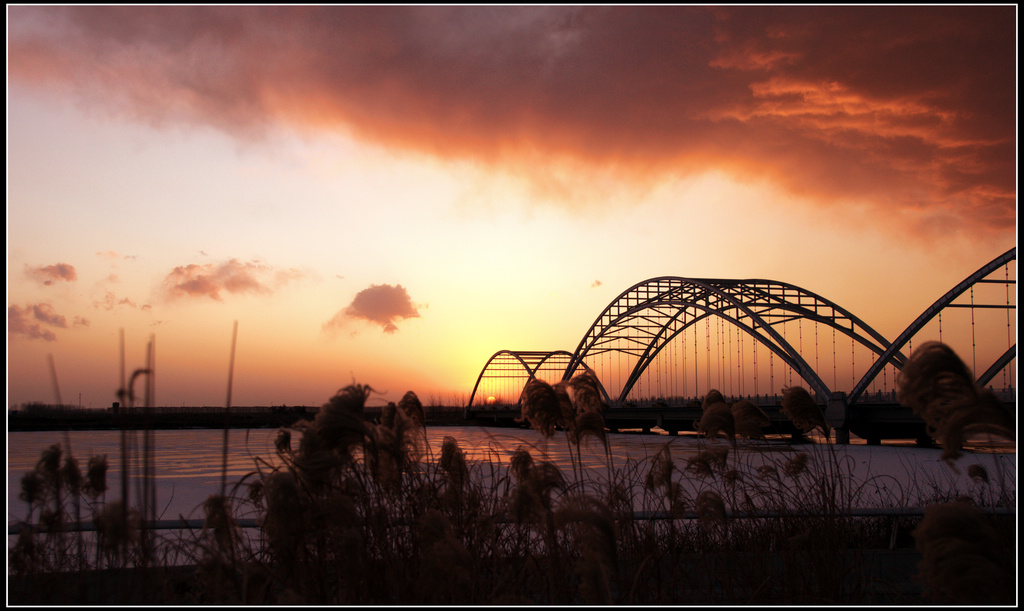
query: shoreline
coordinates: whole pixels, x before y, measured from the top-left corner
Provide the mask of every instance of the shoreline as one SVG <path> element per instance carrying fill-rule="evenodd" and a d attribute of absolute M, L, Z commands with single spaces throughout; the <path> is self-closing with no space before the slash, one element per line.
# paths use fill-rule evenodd
<path fill-rule="evenodd" d="M 173 430 L 196 429 L 251 429 L 289 427 L 302 420 L 313 420 L 319 408 L 305 407 L 282 408 L 278 407 L 196 408 L 174 408 L 160 407 L 149 410 L 139 409 L 121 411 L 85 409 L 50 410 L 40 413 L 7 411 L 7 432 L 15 432 L 98 430 Z M 465 420 L 461 408 L 443 408 L 425 413 L 425 426 L 476 424 L 475 420 Z M 381 408 L 367 408 L 365 414 L 370 419 L 380 418 Z"/>

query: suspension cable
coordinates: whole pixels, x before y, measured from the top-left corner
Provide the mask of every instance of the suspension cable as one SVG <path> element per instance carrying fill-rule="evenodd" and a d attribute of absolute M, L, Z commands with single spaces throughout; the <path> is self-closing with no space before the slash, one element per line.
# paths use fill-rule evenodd
<path fill-rule="evenodd" d="M 728 355 L 729 377 L 729 383 L 730 393 L 734 395 L 735 391 L 733 387 L 733 378 L 732 374 L 733 370 L 732 365 L 732 345 L 733 329 L 733 325 L 729 325 L 728 330 Z"/>
<path fill-rule="evenodd" d="M 694 335 L 694 369 L 695 373 L 694 392 L 694 396 L 698 397 L 700 393 L 699 374 L 699 360 L 698 347 L 699 343 L 698 336 L 698 330 L 695 324 L 693 329 Z"/>
<path fill-rule="evenodd" d="M 837 364 L 836 341 L 836 330 L 834 326 L 832 328 L 832 339 L 833 347 L 832 351 L 833 365 L 833 389 L 837 389 Z"/>
<path fill-rule="evenodd" d="M 758 383 L 758 365 L 757 361 L 758 347 L 759 342 L 754 341 L 754 346 L 753 356 L 754 382 L 754 392 L 755 398 L 757 397 L 759 392 Z"/>
<path fill-rule="evenodd" d="M 710 332 L 710 319 L 705 317 L 706 337 L 706 364 L 707 368 L 706 373 L 706 380 L 707 384 L 704 392 L 706 394 L 711 387 L 711 355 Z"/>
<path fill-rule="evenodd" d="M 975 336 L 975 330 L 974 285 L 970 286 L 971 316 L 972 351 L 972 372 L 977 373 L 976 343 Z"/>
<path fill-rule="evenodd" d="M 1011 341 L 1010 311 L 1009 288 L 1009 261 L 1004 265 L 1006 304 L 1007 328 L 1007 348 L 1009 348 Z M 1009 367 L 1003 367 L 1003 377 L 1004 381 L 1003 388 L 1008 389 L 1007 378 Z"/>
<path fill-rule="evenodd" d="M 818 330 L 818 326 L 816 323 L 814 328 L 815 332 L 815 371 L 816 373 L 820 371 L 819 362 L 819 353 Z"/>

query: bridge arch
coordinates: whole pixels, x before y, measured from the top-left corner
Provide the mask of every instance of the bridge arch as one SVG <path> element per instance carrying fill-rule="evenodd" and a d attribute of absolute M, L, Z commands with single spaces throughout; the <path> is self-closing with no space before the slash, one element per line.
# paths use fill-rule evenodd
<path fill-rule="evenodd" d="M 490 357 L 479 375 L 472 391 L 467 405 L 472 407 L 477 392 L 484 381 L 488 379 L 515 380 L 511 385 L 520 391 L 515 395 L 517 404 L 523 386 L 531 379 L 535 378 L 542 371 L 548 371 L 561 377 L 567 363 L 571 361 L 573 355 L 565 350 L 545 351 L 523 351 L 499 350 Z M 600 390 L 605 401 L 609 403 L 609 395 L 601 385 Z"/>
<path fill-rule="evenodd" d="M 930 306 L 901 333 L 871 366 L 848 396 L 848 403 L 855 402 L 887 364 L 894 364 L 899 370 L 905 363 L 905 359 L 899 352 L 911 339 L 917 333 L 946 307 L 950 307 L 954 300 L 976 284 L 986 282 L 986 278 L 1001 267 L 1016 259 L 1016 247 L 1013 247 L 976 271 L 951 289 Z M 977 379 L 978 384 L 985 385 L 1016 356 L 1016 347 L 1015 342 L 982 374 Z M 996 279 L 990 282 L 1003 282 Z"/>
<path fill-rule="evenodd" d="M 579 366 L 585 366 L 584 358 L 606 352 L 615 351 L 635 357 L 636 361 L 616 400 L 622 402 L 650 363 L 672 339 L 699 321 L 717 317 L 739 329 L 766 347 L 800 375 L 815 392 L 819 400 L 827 403 L 832 393 L 821 377 L 775 327 L 791 320 L 804 319 L 826 325 L 850 337 L 880 356 L 890 349 L 889 342 L 863 321 L 837 304 L 795 285 L 769 280 L 700 279 L 665 276 L 645 280 L 624 291 L 595 319 L 573 354 L 563 379 L 569 379 Z M 892 352 L 894 359 L 906 360 L 897 350 Z"/>

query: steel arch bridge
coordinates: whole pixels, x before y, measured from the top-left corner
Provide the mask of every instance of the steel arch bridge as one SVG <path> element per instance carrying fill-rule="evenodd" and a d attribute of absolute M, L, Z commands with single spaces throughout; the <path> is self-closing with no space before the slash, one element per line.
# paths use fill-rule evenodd
<path fill-rule="evenodd" d="M 950 307 L 973 307 L 968 305 L 958 306 L 952 302 L 977 284 L 1011 282 L 1008 277 L 1003 281 L 987 278 L 995 271 L 1016 259 L 1016 248 L 1014 247 L 982 267 L 951 289 L 930 306 L 906 328 L 864 375 L 860 381 L 853 389 L 848 398 L 849 403 L 855 402 L 887 363 L 897 361 L 898 351 L 918 332 L 944 309 Z M 1016 356 L 1016 344 L 1014 343 L 983 373 L 977 377 L 977 384 L 982 385 L 988 384 L 996 374 L 1010 363 Z M 974 307 L 1000 307 L 996 305 L 973 306 Z"/>
<path fill-rule="evenodd" d="M 857 402 L 887 365 L 901 370 L 908 357 L 901 351 L 924 326 L 947 307 L 999 307 L 1011 309 L 1008 287 L 1006 305 L 954 304 L 955 299 L 979 283 L 1015 284 L 1007 272 L 1006 280 L 986 279 L 995 271 L 1017 258 L 1015 246 L 973 273 L 925 310 L 893 343 L 849 311 L 828 299 L 795 285 L 769 280 L 702 279 L 667 276 L 648 279 L 627 289 L 614 299 L 591 324 L 575 351 L 529 352 L 498 351 L 485 363 L 466 408 L 470 408 L 483 379 L 506 377 L 509 364 L 516 370 L 518 389 L 543 369 L 552 370 L 565 363 L 560 380 L 568 380 L 582 367 L 590 369 L 584 359 L 610 354 L 629 361 L 628 375 L 613 397 L 602 387 L 606 399 L 612 406 L 622 405 L 645 371 L 671 342 L 689 329 L 696 333 L 695 325 L 715 319 L 754 340 L 756 368 L 756 346 L 762 346 L 794 371 L 810 388 L 819 404 L 828 404 L 834 397 L 847 405 Z M 786 324 L 795 321 L 809 321 L 843 335 L 873 353 L 873 363 L 848 394 L 835 392 L 786 336 Z M 1015 358 L 1015 342 L 977 379 L 980 384 L 986 384 Z"/>
<path fill-rule="evenodd" d="M 599 315 L 580 342 L 564 375 L 567 380 L 586 357 L 608 351 L 616 351 L 635 357 L 636 361 L 616 401 L 624 401 L 640 376 L 662 349 L 681 333 L 701 321 L 715 316 L 730 323 L 762 344 L 800 374 L 816 393 L 827 401 L 832 391 L 798 351 L 775 329 L 775 325 L 801 318 L 827 325 L 847 335 L 878 354 L 883 354 L 890 346 L 884 337 L 844 308 L 809 291 L 793 285 L 767 280 L 692 279 L 677 277 L 659 277 L 642 282 L 624 291 Z M 897 353 L 895 357 L 905 361 L 905 357 Z"/>

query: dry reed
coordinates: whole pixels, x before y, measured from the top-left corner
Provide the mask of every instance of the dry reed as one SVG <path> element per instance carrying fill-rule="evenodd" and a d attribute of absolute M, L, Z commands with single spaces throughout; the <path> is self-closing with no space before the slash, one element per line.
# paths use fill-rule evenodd
<path fill-rule="evenodd" d="M 750 439 L 762 439 L 764 436 L 762 429 L 771 425 L 771 421 L 767 414 L 759 407 L 748 400 L 741 400 L 732 404 L 731 408 L 735 429 L 736 435 L 742 437 Z"/>
<path fill-rule="evenodd" d="M 825 436 L 829 436 L 830 429 L 825 419 L 821 408 L 810 395 L 807 390 L 799 386 L 783 387 L 783 396 L 781 401 L 782 411 L 794 424 L 797 428 L 804 432 L 808 432 L 816 428 L 820 429 Z"/>
<path fill-rule="evenodd" d="M 878 483 L 853 481 L 849 465 L 829 445 L 794 454 L 740 453 L 705 443 L 680 471 L 668 442 L 649 458 L 614 466 L 609 455 L 607 479 L 595 483 L 581 466 L 570 482 L 555 463 L 521 445 L 508 460 L 469 462 L 455 437 L 446 437 L 436 458 L 422 435 L 422 406 L 413 392 L 386 407 L 378 423 L 367 420 L 365 406 L 373 388 L 353 383 L 330 398 L 314 419 L 280 431 L 274 445 L 279 462 L 263 461 L 228 494 L 211 496 L 204 505 L 204 527 L 180 541 L 195 563 L 198 589 L 189 602 L 224 604 L 443 605 L 466 604 L 794 604 L 864 601 L 863 584 L 847 581 L 853 566 L 847 551 L 868 544 L 872 522 L 856 521 L 849 514 L 866 492 L 883 488 Z M 79 497 L 93 510 L 98 532 L 95 566 L 142 566 L 140 513 L 120 499 L 98 504 L 106 489 L 106 457 L 93 457 L 83 478 L 75 460 L 54 445 L 44 451 L 36 469 L 22 478 L 21 496 L 41 525 L 58 528 L 59 537 L 41 538 L 41 532 L 24 528 L 9 557 L 16 575 L 65 571 L 76 566 L 65 528 Z M 929 595 L 944 602 L 1005 600 L 1006 576 L 985 583 L 983 571 L 956 569 L 962 565 L 1016 567 L 1014 558 L 986 558 L 976 542 L 995 550 L 990 517 L 934 508 L 915 533 Z M 555 385 L 532 379 L 523 390 L 521 419 L 547 438 L 562 429 L 578 454 L 581 441 L 597 436 L 608 449 L 596 376 L 589 372 Z M 707 393 L 699 431 L 706 437 L 759 437 L 766 418 L 759 408 L 742 401 L 729 407 L 716 391 Z M 806 390 L 787 389 L 784 410 L 802 430 L 827 426 Z M 256 538 L 241 536 L 238 517 L 255 514 L 260 527 Z M 736 511 L 761 512 L 774 517 L 734 519 L 729 516 Z M 638 520 L 638 511 L 664 511 L 663 520 Z M 987 482 L 986 472 L 968 469 L 974 481 Z M 967 540 L 954 541 L 959 529 L 969 533 Z"/>
<path fill-rule="evenodd" d="M 702 416 L 696 424 L 697 431 L 708 439 L 714 439 L 721 433 L 731 440 L 735 440 L 736 428 L 733 413 L 728 405 L 723 401 L 707 404 L 703 409 Z"/>
<path fill-rule="evenodd" d="M 927 508 L 923 519 L 913 533 L 917 549 L 922 555 L 918 578 L 926 588 L 926 597 L 939 604 L 1007 605 L 1015 603 L 1016 555 L 1012 543 L 1016 541 L 1013 525 L 1010 533 L 999 532 L 981 510 L 970 503 L 955 502 L 932 505 Z"/>
<path fill-rule="evenodd" d="M 930 341 L 918 347 L 898 375 L 897 382 L 900 401 L 925 420 L 929 433 L 943 445 L 943 459 L 952 465 L 960 456 L 960 450 L 968 437 L 978 434 L 990 434 L 1015 441 L 1016 429 L 1014 412 L 1006 407 L 991 391 L 977 386 L 968 367 L 950 347 L 940 342 Z"/>

